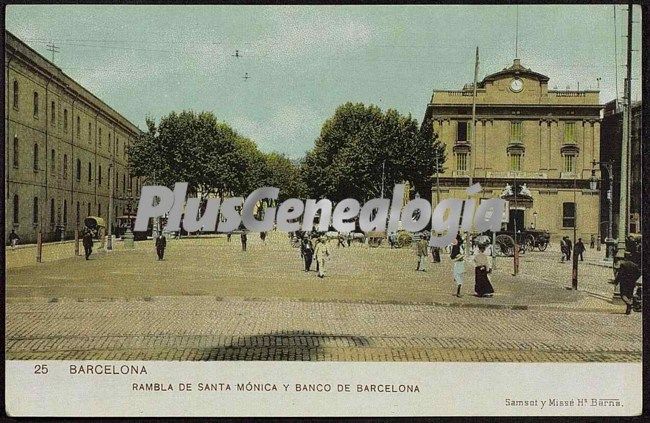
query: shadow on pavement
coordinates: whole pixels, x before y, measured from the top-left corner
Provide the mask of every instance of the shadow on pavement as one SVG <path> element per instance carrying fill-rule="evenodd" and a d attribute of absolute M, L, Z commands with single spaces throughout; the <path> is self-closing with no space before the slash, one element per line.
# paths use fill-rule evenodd
<path fill-rule="evenodd" d="M 366 347 L 370 346 L 370 342 L 366 337 L 346 335 L 331 335 L 307 331 L 290 331 L 286 332 L 277 332 L 234 339 L 230 344 L 211 349 L 208 360 L 242 360 L 247 361 L 268 360 L 291 361 L 311 361 L 331 359 L 331 357 L 325 357 L 324 349 L 327 347 L 340 349 Z"/>

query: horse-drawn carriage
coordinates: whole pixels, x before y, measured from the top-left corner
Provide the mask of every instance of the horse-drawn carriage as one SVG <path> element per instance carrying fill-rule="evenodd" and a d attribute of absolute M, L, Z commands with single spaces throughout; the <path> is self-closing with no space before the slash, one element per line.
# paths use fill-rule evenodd
<path fill-rule="evenodd" d="M 495 233 L 495 254 L 503 256 L 514 256 L 515 239 L 520 253 L 524 253 L 536 249 L 543 252 L 548 246 L 550 238 L 550 234 L 546 231 L 530 229 L 519 230 L 516 234 L 512 231 L 500 231 Z M 488 232 L 485 234 L 491 238 L 492 234 Z"/>

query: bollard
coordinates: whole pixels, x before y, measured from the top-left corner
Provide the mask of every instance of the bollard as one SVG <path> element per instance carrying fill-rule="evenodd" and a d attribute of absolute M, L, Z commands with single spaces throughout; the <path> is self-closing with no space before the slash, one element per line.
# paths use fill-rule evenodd
<path fill-rule="evenodd" d="M 42 234 L 40 230 L 37 234 L 37 249 L 36 260 L 38 263 L 42 262 Z"/>
<path fill-rule="evenodd" d="M 75 231 L 74 237 L 75 235 L 75 246 L 74 253 L 75 251 L 75 256 L 79 256 L 80 249 L 79 246 L 79 231 L 77 228 Z"/>

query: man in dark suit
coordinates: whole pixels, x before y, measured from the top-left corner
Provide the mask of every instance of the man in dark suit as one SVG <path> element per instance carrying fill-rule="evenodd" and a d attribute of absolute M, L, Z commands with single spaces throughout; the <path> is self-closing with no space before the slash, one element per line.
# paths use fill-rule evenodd
<path fill-rule="evenodd" d="M 166 238 L 162 232 L 161 232 L 158 237 L 157 237 L 155 242 L 156 250 L 158 256 L 158 260 L 163 260 L 166 246 Z"/>

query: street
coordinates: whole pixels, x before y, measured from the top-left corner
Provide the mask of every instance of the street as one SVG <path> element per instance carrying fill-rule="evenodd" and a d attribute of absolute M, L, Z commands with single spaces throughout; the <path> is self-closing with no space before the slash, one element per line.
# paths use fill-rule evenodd
<path fill-rule="evenodd" d="M 243 253 L 237 236 L 228 243 L 224 236 L 171 240 L 164 261 L 156 261 L 152 241 L 138 242 L 135 250 L 126 251 L 119 242 L 114 253 L 99 252 L 89 262 L 80 257 L 61 258 L 65 251 L 73 251 L 73 244 L 47 245 L 43 264 L 20 261 L 29 249 L 8 251 L 7 359 L 298 360 L 411 361 L 635 361 L 641 360 L 641 314 L 623 315 L 623 306 L 609 304 L 613 287 L 607 282 L 611 269 L 587 263 L 596 262 L 598 252 L 589 250 L 580 268 L 580 289 L 574 292 L 564 288 L 570 285 L 570 263 L 560 264 L 556 250 L 523 254 L 519 276 L 512 276 L 512 259 L 499 258 L 493 278 L 496 294 L 494 298 L 477 298 L 472 295 L 473 275 L 467 272 L 463 298 L 451 296 L 453 285 L 448 255 L 443 255 L 442 263 L 428 263 L 428 272 L 415 272 L 416 257 L 412 249 L 369 248 L 360 244 L 338 249 L 331 240 L 331 255 L 325 280 L 303 271 L 298 249 L 290 246 L 286 233 L 271 233 L 264 245 L 257 236 L 249 235 L 249 250 Z M 47 261 L 49 247 L 54 259 Z"/>

